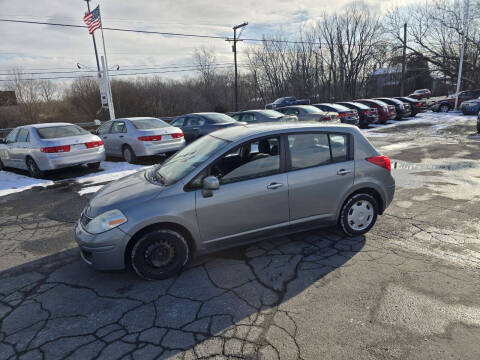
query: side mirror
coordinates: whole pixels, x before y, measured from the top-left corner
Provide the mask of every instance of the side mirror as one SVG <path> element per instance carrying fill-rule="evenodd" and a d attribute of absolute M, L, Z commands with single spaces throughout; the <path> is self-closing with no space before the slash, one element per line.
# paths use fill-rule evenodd
<path fill-rule="evenodd" d="M 214 176 L 207 176 L 207 177 L 203 179 L 203 186 L 202 193 L 203 197 L 212 197 L 213 195 L 213 190 L 218 190 L 220 186 L 218 178 Z"/>

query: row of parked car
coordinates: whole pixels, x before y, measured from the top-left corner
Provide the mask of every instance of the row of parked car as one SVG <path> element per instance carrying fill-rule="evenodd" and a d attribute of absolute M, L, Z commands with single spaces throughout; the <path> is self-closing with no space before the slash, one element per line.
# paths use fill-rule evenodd
<path fill-rule="evenodd" d="M 406 97 L 397 98 L 364 99 L 348 102 L 315 104 L 311 105 L 294 105 L 279 107 L 275 109 L 250 110 L 227 114 L 215 113 L 194 113 L 179 116 L 169 123 L 156 118 L 138 117 L 109 120 L 90 133 L 77 125 L 66 123 L 53 123 L 26 125 L 13 129 L 0 145 L 0 169 L 13 168 L 27 170 L 32 177 L 42 178 L 47 171 L 84 164 L 93 169 L 98 169 L 105 156 L 120 157 L 130 163 L 135 163 L 141 157 L 163 154 L 169 155 L 183 148 L 186 144 L 214 131 L 227 127 L 270 122 L 288 122 L 305 121 L 346 123 L 364 128 L 373 123 L 385 123 L 387 120 L 413 116 L 427 108 L 422 101 Z"/>

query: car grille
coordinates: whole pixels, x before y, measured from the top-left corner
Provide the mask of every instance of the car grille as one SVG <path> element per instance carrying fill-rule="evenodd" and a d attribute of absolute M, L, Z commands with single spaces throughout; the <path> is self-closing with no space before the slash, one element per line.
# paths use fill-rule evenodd
<path fill-rule="evenodd" d="M 80 219 L 80 224 L 81 222 L 82 227 L 86 228 L 88 224 L 88 223 L 93 219 L 89 217 L 84 213 L 86 212 L 82 212 Z"/>

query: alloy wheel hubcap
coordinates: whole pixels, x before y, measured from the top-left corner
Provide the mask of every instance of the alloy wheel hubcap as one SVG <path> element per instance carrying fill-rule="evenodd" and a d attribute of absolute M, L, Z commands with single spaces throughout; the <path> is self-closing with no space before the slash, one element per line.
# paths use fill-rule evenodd
<path fill-rule="evenodd" d="M 168 241 L 162 240 L 163 241 L 158 241 L 154 243 L 147 248 L 145 252 L 145 260 L 152 266 L 156 268 L 166 267 L 174 260 L 175 256 L 175 249 Z"/>
<path fill-rule="evenodd" d="M 126 149 L 124 153 L 125 160 L 128 162 L 132 161 L 131 160 L 131 154 L 129 149 Z"/>
<path fill-rule="evenodd" d="M 351 228 L 356 231 L 361 231 L 365 229 L 372 223 L 374 212 L 373 206 L 369 201 L 365 200 L 360 200 L 353 204 L 348 212 L 347 221 Z"/>

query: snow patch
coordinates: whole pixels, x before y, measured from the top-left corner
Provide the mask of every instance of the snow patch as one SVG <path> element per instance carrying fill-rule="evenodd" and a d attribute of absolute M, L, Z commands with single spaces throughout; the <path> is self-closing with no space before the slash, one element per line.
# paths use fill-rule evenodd
<path fill-rule="evenodd" d="M 98 191 L 104 186 L 102 185 L 98 185 L 96 186 L 92 186 L 84 188 L 78 191 L 79 196 L 80 195 L 83 195 L 97 192 Z"/>
<path fill-rule="evenodd" d="M 54 182 L 49 180 L 37 179 L 11 172 L 7 171 L 0 171 L 0 196 L 5 196 L 10 194 L 19 192 L 35 187 L 39 186 L 44 187 L 55 184 Z"/>

